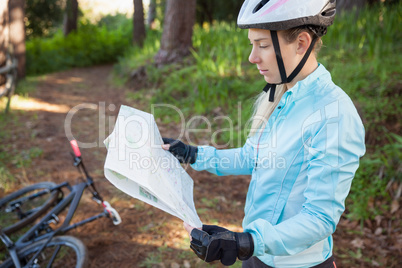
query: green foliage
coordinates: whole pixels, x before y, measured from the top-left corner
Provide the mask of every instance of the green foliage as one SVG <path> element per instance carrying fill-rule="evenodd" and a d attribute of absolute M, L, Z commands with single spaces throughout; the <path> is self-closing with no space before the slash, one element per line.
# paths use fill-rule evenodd
<path fill-rule="evenodd" d="M 15 181 L 14 177 L 9 170 L 7 164 L 12 160 L 12 155 L 10 152 L 12 149 L 10 144 L 1 143 L 0 146 L 0 188 L 6 191 L 10 189 Z M 10 124 L 12 119 L 4 114 L 0 114 L 0 141 L 10 137 Z"/>
<path fill-rule="evenodd" d="M 347 200 L 348 217 L 359 220 L 371 219 L 387 211 L 389 202 L 391 198 L 386 188 L 391 180 L 401 181 L 400 173 L 401 167 L 401 137 L 395 134 L 402 110 L 399 101 L 401 92 L 400 88 L 401 72 L 399 66 L 402 59 L 402 45 L 399 41 L 402 36 L 398 29 L 400 22 L 401 5 L 390 6 L 384 5 L 378 5 L 373 8 L 367 8 L 359 11 L 359 16 L 351 16 L 351 13 L 344 13 L 336 19 L 333 26 L 329 28 L 328 33 L 323 40 L 326 47 L 323 48 L 320 60 L 331 72 L 334 81 L 354 100 L 365 125 L 367 153 L 361 160 L 360 165 L 352 184 L 351 192 Z"/>
<path fill-rule="evenodd" d="M 20 96 L 28 96 L 29 94 L 30 93 L 35 91 L 36 89 L 37 84 L 41 78 L 39 77 L 27 77 L 22 80 L 19 80 L 16 87 L 15 94 L 16 94 Z"/>
<path fill-rule="evenodd" d="M 151 3 L 151 1 L 155 2 L 156 6 L 156 19 L 161 23 L 159 24 L 163 24 L 166 8 L 166 4 L 167 0 L 150 0 Z M 146 16 L 148 15 L 147 13 Z"/>
<path fill-rule="evenodd" d="M 126 49 L 123 55 L 119 56 L 118 59 L 119 63 L 114 66 L 114 74 L 122 79 L 124 84 L 127 82 L 132 71 L 142 66 L 148 65 L 151 60 L 152 60 L 154 55 L 156 54 L 160 47 L 161 31 L 147 30 L 146 37 L 143 48 L 136 46 L 132 46 Z"/>
<path fill-rule="evenodd" d="M 252 79 L 257 77 L 254 67 L 248 64 L 244 67 L 244 61 L 248 56 L 248 45 L 247 32 L 237 28 L 232 24 L 222 22 L 211 25 L 198 26 L 194 28 L 192 57 L 181 63 L 158 68 L 151 66 L 147 66 L 147 73 L 150 83 L 155 86 L 148 92 L 152 95 L 151 104 L 168 103 L 177 107 L 187 116 L 196 115 L 208 115 L 207 118 L 214 122 L 212 127 L 220 126 L 227 128 L 231 125 L 239 128 L 250 117 L 252 101 L 249 99 L 256 93 L 255 88 L 263 88 L 264 80 Z M 175 109 L 167 108 L 159 108 L 154 110 L 156 117 L 162 118 L 163 122 L 173 121 L 179 121 L 182 117 Z M 245 134 L 240 132 L 234 134 L 233 140 L 245 140 Z M 228 115 L 230 120 L 213 121 L 211 117 Z M 231 138 L 229 132 L 220 134 L 219 139 L 223 140 Z M 199 128 L 204 126 L 197 124 L 191 127 Z M 200 133 L 197 138 L 202 138 Z M 182 105 L 187 103 L 192 105 Z"/>
<path fill-rule="evenodd" d="M 42 157 L 43 151 L 40 147 L 33 146 L 20 151 L 15 144 L 17 139 L 23 139 L 27 137 L 21 132 L 26 131 L 26 127 L 19 120 L 23 114 L 26 117 L 31 115 L 25 115 L 23 112 L 13 111 L 8 114 L 0 113 L 0 140 L 5 141 L 0 144 L 0 193 L 3 191 L 7 191 L 13 187 L 14 182 L 20 179 L 26 179 L 27 174 L 26 173 L 25 168 L 30 167 L 35 159 Z M 21 89 L 18 91 L 27 94 L 26 89 Z M 34 136 L 28 137 L 28 142 L 32 141 Z M 27 79 L 27 81 L 32 81 L 32 79 Z M 14 135 L 15 133 L 19 133 L 18 135 Z M 17 90 L 20 86 L 18 84 Z M 23 113 L 19 114 L 16 113 Z"/>
<path fill-rule="evenodd" d="M 15 178 L 14 177 L 10 172 L 7 167 L 3 166 L 0 162 L 0 189 L 7 191 L 12 188 L 12 184 L 15 182 Z"/>
<path fill-rule="evenodd" d="M 26 33 L 28 40 L 32 37 L 42 37 L 51 35 L 57 27 L 61 25 L 63 17 L 63 0 L 26 0 L 25 9 L 25 15 L 26 19 L 25 21 Z"/>
<path fill-rule="evenodd" d="M 222 21 L 235 21 L 237 17 L 239 11 L 243 2 L 244 1 L 232 0 L 221 1 L 207 0 L 197 0 L 196 15 L 197 21 L 200 25 L 205 22 L 211 22 L 215 20 Z"/>
<path fill-rule="evenodd" d="M 322 51 L 321 62 L 330 70 L 335 82 L 348 93 L 351 98 L 358 103 L 359 112 L 361 112 L 367 132 L 367 141 L 369 145 L 385 142 L 385 137 L 394 127 L 390 124 L 397 121 L 402 109 L 398 101 L 401 92 L 400 88 L 401 74 L 399 66 L 402 59 L 402 46 L 401 41 L 402 35 L 398 28 L 401 20 L 399 15 L 402 11 L 401 5 L 395 6 L 376 6 L 376 8 L 360 10 L 359 16 L 351 16 L 350 13 L 345 13 L 336 19 L 334 25 L 330 27 L 328 33 L 324 38 L 325 47 Z"/>
<path fill-rule="evenodd" d="M 362 158 L 358 172 L 357 172 L 352 184 L 351 193 L 347 201 L 348 202 L 347 206 L 350 211 L 348 215 L 349 218 L 358 220 L 373 219 L 378 215 L 380 215 L 389 210 L 388 203 L 389 205 L 391 197 L 387 193 L 386 187 L 390 181 L 402 182 L 402 178 L 401 174 L 402 166 L 401 162 L 402 156 L 402 137 L 393 133 L 392 135 L 389 135 L 389 144 L 382 147 L 378 147 L 374 153 L 369 154 Z"/>
<path fill-rule="evenodd" d="M 127 16 L 124 14 L 117 13 L 119 14 L 111 15 L 109 14 L 104 16 L 97 22 L 97 26 L 103 27 L 103 26 L 110 30 L 118 29 L 124 25 L 126 27 L 129 25 L 127 24 L 132 22 L 132 21 L 127 19 Z"/>
<path fill-rule="evenodd" d="M 157 248 L 157 251 L 153 252 L 151 252 L 139 266 L 139 267 L 143 267 L 150 268 L 155 266 L 163 262 L 163 255 L 167 253 L 168 252 L 172 251 L 172 249 L 165 246 L 164 246 Z"/>
<path fill-rule="evenodd" d="M 33 147 L 28 150 L 23 150 L 19 152 L 11 162 L 12 163 L 18 168 L 23 168 L 31 166 L 33 159 L 41 157 L 43 153 L 43 149 L 37 147 Z"/>
<path fill-rule="evenodd" d="M 383 212 L 391 198 L 385 187 L 392 180 L 401 182 L 401 137 L 397 135 L 400 122 L 401 106 L 399 102 L 401 93 L 400 88 L 401 75 L 400 64 L 402 60 L 400 24 L 401 5 L 377 5 L 360 10 L 358 14 L 343 12 L 329 29 L 327 34 L 323 39 L 324 45 L 318 59 L 331 73 L 334 81 L 354 100 L 365 125 L 367 153 L 362 159 L 351 189 L 351 193 L 347 199 L 348 217 L 361 220 L 370 219 Z M 258 94 L 264 85 L 264 81 L 253 66 L 247 62 L 250 49 L 248 45 L 247 31 L 237 29 L 234 24 L 224 23 L 215 23 L 195 27 L 193 41 L 194 49 L 191 56 L 183 62 L 159 68 L 147 64 L 147 73 L 149 84 L 142 90 L 137 90 L 132 96 L 136 101 L 154 104 L 164 103 L 178 107 L 182 114 L 171 108 L 159 108 L 152 111 L 156 118 L 160 118 L 163 122 L 181 122 L 184 117 L 195 115 L 203 116 L 213 123 L 210 127 L 214 130 L 228 127 L 229 122 L 217 122 L 212 119 L 220 115 L 227 115 L 234 127 L 243 130 L 250 116 L 254 96 Z M 234 144 L 226 144 L 230 147 L 243 145 L 247 134 L 239 132 L 230 137 L 228 133 L 221 133 L 215 140 L 225 142 L 230 139 L 240 142 Z M 193 134 L 200 140 L 211 139 L 211 132 Z M 194 122 L 197 129 L 208 128 L 204 121 Z M 135 63 L 138 56 L 143 54 L 139 51 L 127 60 Z M 238 110 L 238 101 L 245 101 Z M 121 58 L 120 65 L 128 64 Z M 147 52 L 148 60 L 153 56 Z M 142 95 L 149 97 L 138 98 Z"/>
<path fill-rule="evenodd" d="M 57 31 L 53 37 L 48 39 L 40 38 L 33 38 L 27 42 L 26 46 L 27 52 L 27 71 L 28 75 L 35 75 L 76 67 L 90 66 L 98 64 L 114 62 L 122 55 L 124 51 L 130 47 L 132 32 L 132 24 L 128 18 L 124 23 L 120 24 L 118 28 L 112 29 L 108 26 L 104 25 L 99 27 L 86 21 L 81 22 L 77 31 L 72 33 L 65 37 L 61 31 Z"/>
<path fill-rule="evenodd" d="M 166 246 L 160 246 L 156 250 L 149 253 L 146 257 L 139 265 L 139 267 L 144 267 L 148 268 L 157 267 L 165 267 L 164 263 L 167 264 L 167 260 L 175 260 L 168 267 L 176 267 L 176 265 L 180 267 L 187 267 L 188 264 L 192 267 L 197 268 L 205 267 L 205 262 L 203 262 L 189 249 L 183 250 L 176 252 L 173 249 Z M 222 267 L 219 261 L 208 263 L 208 267 L 214 268 L 215 267 Z M 242 261 L 237 261 L 232 267 L 236 268 L 242 266 Z M 188 238 L 186 238 L 185 244 L 187 245 L 191 243 Z M 180 265 L 183 263 L 185 265 Z"/>

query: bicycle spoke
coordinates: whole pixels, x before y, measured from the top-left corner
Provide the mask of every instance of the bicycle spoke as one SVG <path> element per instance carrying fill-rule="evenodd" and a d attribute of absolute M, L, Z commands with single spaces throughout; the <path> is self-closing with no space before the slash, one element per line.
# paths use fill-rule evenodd
<path fill-rule="evenodd" d="M 34 222 L 34 220 L 47 211 L 51 206 L 57 202 L 58 192 L 49 190 L 56 186 L 56 184 L 49 182 L 43 182 L 23 188 L 5 197 L 0 199 L 0 227 L 1 225 L 5 234 L 9 235 Z"/>
<path fill-rule="evenodd" d="M 60 250 L 61 246 L 62 245 L 58 245 L 54 251 L 54 252 L 50 260 L 49 261 L 48 266 L 47 264 L 47 268 L 50 268 L 52 265 L 56 257 L 56 256 Z"/>

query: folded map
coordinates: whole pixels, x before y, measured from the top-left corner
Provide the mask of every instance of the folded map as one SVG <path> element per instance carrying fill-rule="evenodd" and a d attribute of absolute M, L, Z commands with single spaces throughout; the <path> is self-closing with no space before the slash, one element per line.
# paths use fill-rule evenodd
<path fill-rule="evenodd" d="M 179 218 L 190 225 L 196 227 L 201 227 L 202 223 L 199 218 L 196 211 L 193 199 L 193 181 L 175 157 L 169 152 L 161 148 L 163 142 L 157 126 L 154 119 L 153 115 L 127 106 L 121 106 L 115 126 L 113 131 L 110 135 L 104 142 L 108 151 L 105 163 L 104 170 L 106 178 L 116 187 L 127 194 L 162 210 L 170 214 Z"/>

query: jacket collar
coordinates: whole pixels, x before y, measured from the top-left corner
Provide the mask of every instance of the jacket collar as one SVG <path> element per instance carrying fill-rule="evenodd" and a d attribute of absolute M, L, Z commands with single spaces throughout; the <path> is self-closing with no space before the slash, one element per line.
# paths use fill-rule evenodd
<path fill-rule="evenodd" d="M 320 81 L 330 81 L 331 79 L 331 75 L 323 65 L 319 63 L 317 68 L 309 75 L 304 79 L 300 81 L 299 81 L 291 88 L 286 92 L 287 94 L 292 95 L 292 101 L 296 101 L 305 97 L 309 95 L 311 91 L 316 90 L 318 85 L 321 84 Z"/>

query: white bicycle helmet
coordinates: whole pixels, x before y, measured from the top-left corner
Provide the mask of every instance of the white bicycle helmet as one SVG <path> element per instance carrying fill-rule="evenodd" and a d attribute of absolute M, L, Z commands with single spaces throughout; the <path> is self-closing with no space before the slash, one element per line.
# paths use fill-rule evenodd
<path fill-rule="evenodd" d="M 239 28 L 246 29 L 253 28 L 270 30 L 274 47 L 277 57 L 277 61 L 282 81 L 280 84 L 291 82 L 303 67 L 311 52 L 318 37 L 325 35 L 327 27 L 333 23 L 336 12 L 336 0 L 306 0 L 302 1 L 298 0 L 245 0 L 239 13 L 237 23 Z M 315 33 L 312 43 L 299 64 L 291 74 L 287 78 L 282 58 L 278 39 L 276 31 L 289 29 L 304 26 Z M 269 101 L 273 102 L 275 92 L 276 84 L 268 84 L 264 89 L 266 93 L 270 89 L 270 96 Z"/>
<path fill-rule="evenodd" d="M 237 23 L 240 28 L 255 28 L 273 30 L 285 30 L 304 25 L 324 27 L 326 28 L 332 24 L 336 13 L 336 0 L 306 0 L 302 1 L 298 0 L 246 0 L 243 4 L 239 14 Z"/>

